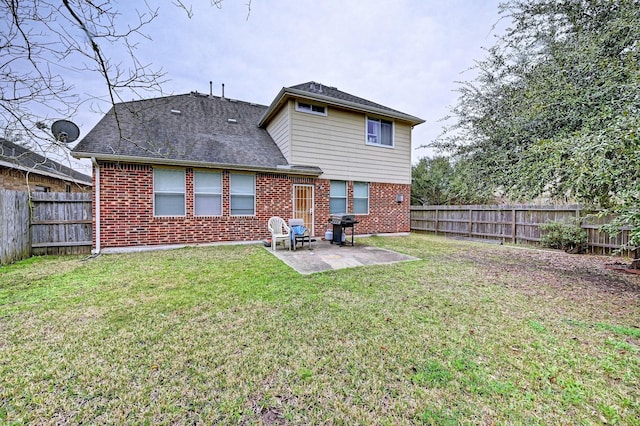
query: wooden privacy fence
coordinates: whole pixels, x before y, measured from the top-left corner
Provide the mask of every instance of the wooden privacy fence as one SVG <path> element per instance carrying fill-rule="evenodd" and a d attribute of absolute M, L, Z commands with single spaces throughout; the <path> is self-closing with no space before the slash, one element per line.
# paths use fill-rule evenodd
<path fill-rule="evenodd" d="M 53 193 L 33 192 L 31 199 L 32 206 L 31 225 L 31 246 L 33 255 L 54 254 L 78 254 L 89 253 L 92 245 L 92 193 Z"/>
<path fill-rule="evenodd" d="M 540 242 L 541 233 L 539 225 L 549 222 L 566 222 L 572 219 L 580 219 L 581 227 L 587 231 L 588 239 L 588 252 L 608 255 L 628 242 L 629 234 L 627 228 L 623 228 L 617 236 L 613 237 L 600 230 L 601 226 L 609 222 L 611 218 L 598 218 L 591 212 L 585 211 L 578 205 L 550 206 L 526 205 L 466 205 L 464 206 L 411 206 L 411 230 L 431 232 L 438 234 L 463 237 L 499 240 L 504 242 L 536 244 Z"/>
<path fill-rule="evenodd" d="M 15 261 L 29 257 L 31 248 L 30 242 L 29 221 L 30 215 L 28 199 L 28 193 L 15 191 L 4 190 L 0 190 L 0 265 L 11 263 Z"/>
<path fill-rule="evenodd" d="M 92 193 L 55 193 L 35 192 L 30 195 L 26 192 L 0 190 L 0 241 L 1 245 L 0 256 L 0 264 L 5 264 L 34 255 L 53 254 L 79 254 L 90 253 L 92 242 Z"/>

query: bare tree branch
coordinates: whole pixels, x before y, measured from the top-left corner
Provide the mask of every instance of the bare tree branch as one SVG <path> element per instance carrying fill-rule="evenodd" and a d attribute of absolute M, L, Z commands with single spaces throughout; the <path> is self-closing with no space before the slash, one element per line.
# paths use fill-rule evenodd
<path fill-rule="evenodd" d="M 119 111 L 115 107 L 126 99 L 147 97 L 150 93 L 162 93 L 162 87 L 166 80 L 165 72 L 144 61 L 137 51 L 144 41 L 152 40 L 144 29 L 158 17 L 158 9 L 145 2 L 133 18 L 127 14 L 125 18 L 109 0 L 0 0 L 0 16 L 6 16 L 0 23 L 0 130 L 6 138 L 43 152 L 51 145 L 63 146 L 53 138 L 49 129 L 53 121 L 59 119 L 72 119 L 80 108 L 93 108 L 101 103 L 113 109 L 119 127 Z M 71 82 L 78 76 L 88 79 L 99 78 L 105 88 L 90 94 L 79 93 Z M 193 8 L 182 0 L 173 0 L 173 4 L 186 12 L 188 19 L 193 16 Z M 211 0 L 211 5 L 221 9 L 223 0 Z M 251 1 L 246 5 L 250 14 Z"/>
<path fill-rule="evenodd" d="M 141 62 L 136 53 L 139 40 L 151 38 L 142 29 L 157 17 L 157 10 L 147 6 L 146 10 L 137 12 L 137 21 L 131 25 L 119 24 L 121 16 L 109 1 L 81 0 L 77 1 L 63 0 L 62 4 L 45 0 L 20 1 L 10 0 L 0 0 L 0 14 L 8 17 L 0 34 L 0 124 L 6 135 L 19 136 L 23 144 L 44 148 L 55 140 L 47 130 L 54 119 L 71 118 L 88 99 L 77 92 L 69 81 L 72 74 L 85 75 L 99 75 L 106 85 L 106 91 L 91 98 L 105 101 L 112 106 L 121 101 L 123 97 L 150 91 L 160 91 L 165 73 Z M 110 50 L 107 55 L 104 49 L 103 44 Z"/>

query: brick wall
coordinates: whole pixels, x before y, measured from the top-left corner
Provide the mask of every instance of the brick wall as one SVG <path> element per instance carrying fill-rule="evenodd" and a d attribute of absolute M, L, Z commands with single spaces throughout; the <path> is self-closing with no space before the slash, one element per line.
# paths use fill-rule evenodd
<path fill-rule="evenodd" d="M 357 218 L 360 222 L 356 227 L 357 233 L 375 234 L 384 233 L 404 233 L 410 231 L 410 185 L 371 183 L 369 190 L 369 215 L 358 215 Z M 403 195 L 403 200 L 400 204 L 395 200 L 398 194 Z M 352 186 L 351 183 L 349 186 L 351 191 Z"/>
<path fill-rule="evenodd" d="M 7 167 L 0 167 L 0 188 L 9 190 L 20 191 L 35 191 L 37 186 L 44 188 L 48 188 L 49 192 L 75 192 L 81 192 L 90 191 L 91 187 L 77 184 L 48 176 L 40 175 L 36 173 L 29 173 L 27 186 L 27 172 Z"/>
<path fill-rule="evenodd" d="M 359 223 L 354 226 L 356 234 L 406 233 L 410 231 L 410 185 L 379 183 L 371 182 L 369 186 L 369 215 L 356 215 L 356 219 Z M 315 197 L 315 227 L 316 235 L 323 236 L 325 231 L 333 228 L 327 222 L 330 215 L 329 203 L 330 185 L 330 180 L 317 179 Z M 353 181 L 348 181 L 348 212 L 353 211 Z M 400 204 L 396 202 L 396 194 L 401 194 L 404 199 Z M 352 232 L 347 228 L 347 233 Z"/>
<path fill-rule="evenodd" d="M 144 245 L 183 244 L 231 241 L 249 241 L 265 239 L 268 235 L 267 222 L 271 216 L 280 216 L 286 220 L 291 218 L 293 209 L 292 198 L 294 184 L 314 184 L 315 234 L 321 237 L 328 228 L 330 184 L 329 180 L 289 176 L 282 174 L 256 173 L 256 216 L 230 217 L 229 190 L 229 171 L 222 171 L 222 215 L 215 217 L 194 217 L 193 169 L 186 167 L 186 213 L 184 217 L 153 217 L 153 169 L 150 165 L 102 163 L 100 172 L 101 182 L 101 246 L 105 248 Z M 356 225 L 356 233 L 370 233 L 409 232 L 410 185 L 381 184 L 371 183 L 370 188 L 370 214 L 357 216 L 361 224 Z M 405 202 L 396 204 L 396 194 L 403 194 Z M 350 193 L 354 184 L 349 182 Z M 352 197 L 350 196 L 350 210 L 352 207 Z"/>

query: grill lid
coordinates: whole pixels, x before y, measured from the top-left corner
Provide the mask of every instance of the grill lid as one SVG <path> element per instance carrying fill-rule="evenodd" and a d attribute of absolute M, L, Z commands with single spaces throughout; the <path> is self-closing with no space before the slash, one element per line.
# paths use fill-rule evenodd
<path fill-rule="evenodd" d="M 354 223 L 355 221 L 355 215 L 351 214 L 332 214 L 331 216 L 330 214 L 329 222 L 333 224 L 347 224 Z"/>

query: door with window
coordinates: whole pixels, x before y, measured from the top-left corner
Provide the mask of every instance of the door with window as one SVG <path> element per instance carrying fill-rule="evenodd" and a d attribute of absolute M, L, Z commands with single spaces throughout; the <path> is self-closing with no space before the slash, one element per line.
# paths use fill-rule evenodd
<path fill-rule="evenodd" d="M 304 222 L 304 226 L 308 228 L 311 235 L 315 235 L 314 230 L 314 221 L 313 210 L 314 200 L 313 193 L 314 189 L 313 185 L 294 185 L 293 189 L 294 193 L 293 198 L 293 218 L 301 218 Z"/>

